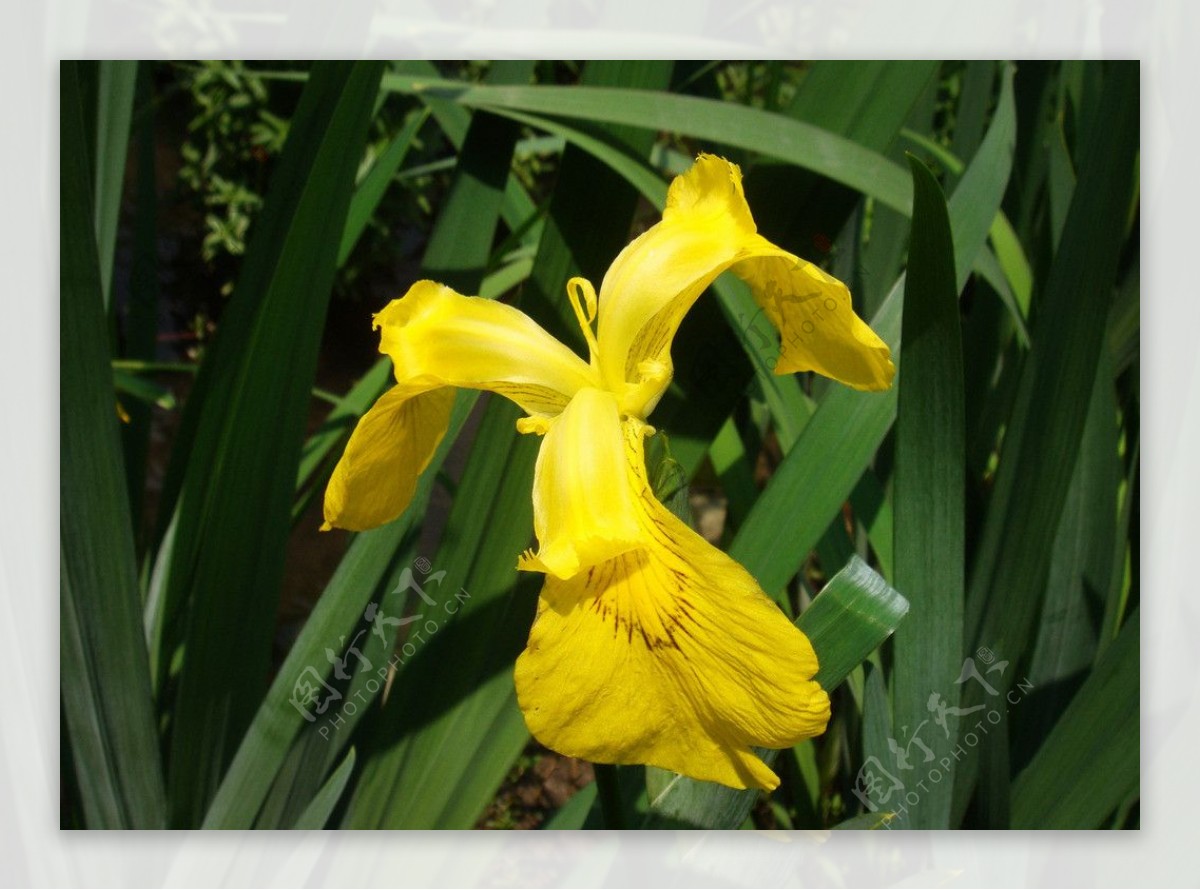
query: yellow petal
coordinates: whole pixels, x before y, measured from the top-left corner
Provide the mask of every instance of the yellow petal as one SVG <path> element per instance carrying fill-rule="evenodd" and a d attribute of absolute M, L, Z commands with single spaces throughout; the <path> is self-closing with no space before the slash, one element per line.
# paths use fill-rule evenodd
<path fill-rule="evenodd" d="M 428 465 L 447 429 L 454 396 L 453 389 L 441 388 L 426 392 L 419 387 L 397 385 L 383 395 L 359 421 L 331 478 L 325 493 L 323 530 L 335 527 L 359 531 L 379 526 L 399 516 L 411 501 L 418 477 Z"/>
<path fill-rule="evenodd" d="M 889 348 L 853 310 L 850 292 L 844 284 L 812 264 L 776 247 L 760 235 L 746 241 L 744 249 L 749 256 L 733 265 L 731 270 L 749 284 L 756 301 L 781 334 L 781 352 L 775 368 L 775 374 L 814 371 L 860 390 L 883 391 L 891 385 L 895 372 Z"/>
<path fill-rule="evenodd" d="M 619 255 L 603 281 L 599 298 L 598 340 L 601 372 L 607 385 L 619 394 L 630 394 L 621 406 L 627 413 L 644 415 L 632 394 L 640 386 L 643 402 L 652 408 L 668 379 L 646 399 L 644 367 L 670 367 L 670 344 L 682 319 L 698 297 L 719 274 L 729 268 L 749 282 L 760 305 L 785 338 L 777 373 L 814 369 L 858 388 L 887 388 L 893 372 L 887 347 L 852 311 L 848 292 L 840 282 L 759 236 L 745 200 L 739 167 L 720 158 L 701 154 L 692 168 L 672 183 L 662 221 L 634 241 Z"/>
<path fill-rule="evenodd" d="M 645 544 L 565 580 L 548 576 L 526 649 L 518 659 L 515 674 L 517 696 L 529 729 L 540 742 L 561 753 L 603 763 L 644 763 L 737 788 L 775 789 L 779 779 L 752 751 L 753 746 L 783 748 L 823 732 L 829 718 L 829 698 L 814 680 L 818 661 L 809 641 L 764 594 L 749 573 L 721 551 L 715 549 L 657 502 L 646 486 L 637 491 Z M 644 482 L 639 423 L 625 422 L 626 441 L 637 441 L 637 464 L 631 469 Z"/>
<path fill-rule="evenodd" d="M 537 555 L 523 557 L 518 566 L 524 570 L 539 571 L 566 578 L 643 543 L 635 491 L 627 477 L 626 443 L 615 397 L 611 393 L 593 388 L 580 389 L 561 415 L 549 421 L 536 464 L 533 494 L 534 506 L 534 528 L 541 547 Z M 641 450 L 640 436 L 635 444 Z"/>
<path fill-rule="evenodd" d="M 596 376 L 588 364 L 517 308 L 478 297 L 467 297 L 432 281 L 419 281 L 402 298 L 393 301 L 375 316 L 375 327 L 382 329 L 380 350 L 393 360 L 396 380 L 401 384 L 421 384 L 427 389 L 443 385 L 494 391 L 508 397 L 531 414 L 556 414 L 564 408 L 572 395 L 582 387 L 596 384 Z"/>

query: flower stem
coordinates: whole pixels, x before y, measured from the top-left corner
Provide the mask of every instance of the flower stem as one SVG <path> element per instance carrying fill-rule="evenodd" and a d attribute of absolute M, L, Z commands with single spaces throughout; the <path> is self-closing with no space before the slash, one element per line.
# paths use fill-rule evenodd
<path fill-rule="evenodd" d="M 615 765 L 595 763 L 593 764 L 604 825 L 604 829 L 622 829 L 626 827 L 623 814 L 618 773 Z"/>

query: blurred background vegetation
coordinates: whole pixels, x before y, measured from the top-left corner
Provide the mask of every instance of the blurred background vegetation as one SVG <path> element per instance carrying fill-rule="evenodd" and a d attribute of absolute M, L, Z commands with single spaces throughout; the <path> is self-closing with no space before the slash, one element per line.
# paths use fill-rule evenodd
<path fill-rule="evenodd" d="M 1138 640 L 1139 268 L 1137 64 L 1085 62 L 539 62 L 426 63 L 66 62 L 62 70 L 62 827 L 881 827 L 1138 827 Z M 763 235 L 842 278 L 903 369 L 891 394 L 866 396 L 809 376 L 771 376 L 776 337 L 741 283 L 723 276 L 687 319 L 675 346 L 676 383 L 653 419 L 669 437 L 672 506 L 747 566 L 817 643 L 835 714 L 827 734 L 777 756 L 783 787 L 771 796 L 732 792 L 631 766 L 616 770 L 614 794 L 598 795 L 592 768 L 531 743 L 512 695 L 511 666 L 528 630 L 540 578 L 514 570 L 531 536 L 530 482 L 537 442 L 516 435 L 511 405 L 463 392 L 447 439 L 405 516 L 370 534 L 318 533 L 322 487 L 356 419 L 390 383 L 369 316 L 422 276 L 517 305 L 582 349 L 563 288 L 572 273 L 599 280 L 619 249 L 658 218 L 667 183 L 704 150 L 742 164 L 749 201 Z M 384 619 L 436 614 L 433 633 Z"/>

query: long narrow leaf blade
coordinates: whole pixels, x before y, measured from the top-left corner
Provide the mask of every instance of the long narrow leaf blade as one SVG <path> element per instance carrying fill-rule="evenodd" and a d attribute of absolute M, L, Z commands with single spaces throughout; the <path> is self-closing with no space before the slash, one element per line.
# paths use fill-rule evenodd
<path fill-rule="evenodd" d="M 920 161 L 910 156 L 914 185 L 914 208 L 902 327 L 894 480 L 895 582 L 913 608 L 894 639 L 894 725 L 915 727 L 928 719 L 930 695 L 942 695 L 942 732 L 929 732 L 935 757 L 944 757 L 957 745 L 957 687 L 953 685 L 963 654 L 965 440 L 962 347 L 952 239 L 946 202 L 934 177 Z M 905 828 L 949 828 L 952 781 L 952 760 L 945 779 L 934 785 L 905 819 Z"/>
<path fill-rule="evenodd" d="M 1017 778 L 1013 791 L 1012 828 L 1077 829 L 1098 828 L 1129 793 L 1138 791 L 1140 778 L 1139 753 L 1140 615 L 1135 611 L 1059 720 L 1032 762 Z"/>
<path fill-rule="evenodd" d="M 61 364 L 60 452 L 61 682 L 63 713 L 86 823 L 89 828 L 160 828 L 166 825 L 166 807 L 147 656 L 142 629 L 130 515 L 117 432 L 116 397 L 113 387 L 100 275 L 93 224 L 81 101 L 75 62 L 62 65 L 60 234 Z"/>
<path fill-rule="evenodd" d="M 175 825 L 198 824 L 265 690 L 276 607 L 290 521 L 290 507 L 325 311 L 331 290 L 339 242 L 382 68 L 378 63 L 317 63 L 306 85 L 265 208 L 216 343 L 198 377 L 196 388 L 207 392 L 196 408 L 195 434 L 181 491 L 179 520 L 167 591 L 167 621 L 187 618 L 185 634 L 177 638 L 170 625 L 163 634 L 160 669 L 181 637 L 186 652 L 174 705 L 169 783 Z"/>

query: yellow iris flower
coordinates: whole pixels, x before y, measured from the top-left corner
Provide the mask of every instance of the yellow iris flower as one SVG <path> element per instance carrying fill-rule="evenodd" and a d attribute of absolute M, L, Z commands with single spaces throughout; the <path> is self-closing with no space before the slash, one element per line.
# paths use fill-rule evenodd
<path fill-rule="evenodd" d="M 325 492 L 325 525 L 363 531 L 401 514 L 448 426 L 454 387 L 486 389 L 508 397 L 527 412 L 517 430 L 543 435 L 533 484 L 534 528 L 540 548 L 520 556 L 519 568 L 546 574 L 536 619 L 514 672 L 518 700 L 532 735 L 557 752 L 598 762 L 648 764 L 737 788 L 774 789 L 780 780 L 753 752 L 752 747 L 783 748 L 823 732 L 829 719 L 829 698 L 813 679 L 819 663 L 811 645 L 739 564 L 707 542 L 658 502 L 647 479 L 642 440 L 654 430 L 645 422 L 673 377 L 670 345 L 683 316 L 712 281 L 727 268 L 745 280 L 782 337 L 776 373 L 815 371 L 862 390 L 886 389 L 895 375 L 888 348 L 854 312 L 844 284 L 759 236 L 744 197 L 739 167 L 720 158 L 702 154 L 691 169 L 671 184 L 662 220 L 622 250 L 603 280 L 599 296 L 585 279 L 573 278 L 566 288 L 591 353 L 586 362 L 516 308 L 421 281 L 375 316 L 383 352 L 394 361 L 396 383 L 359 422 Z"/>

